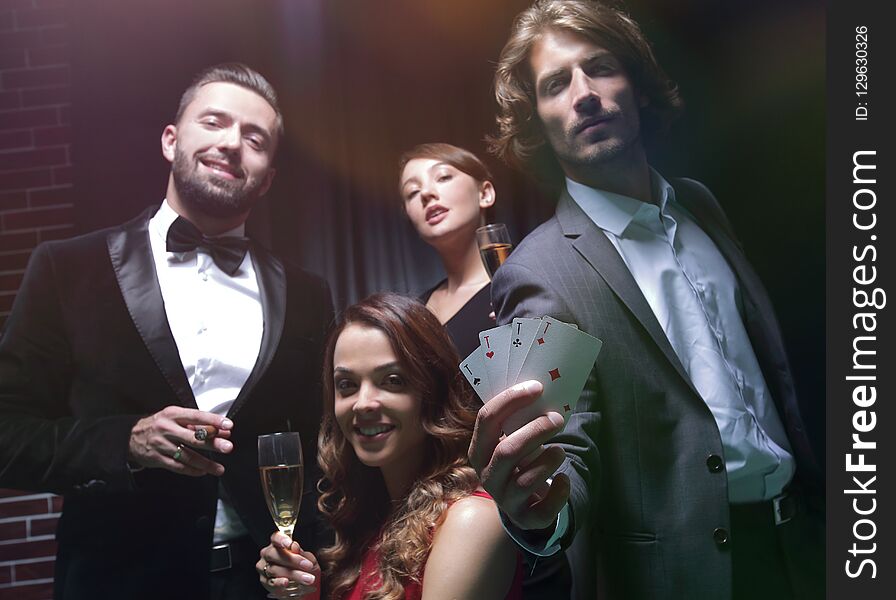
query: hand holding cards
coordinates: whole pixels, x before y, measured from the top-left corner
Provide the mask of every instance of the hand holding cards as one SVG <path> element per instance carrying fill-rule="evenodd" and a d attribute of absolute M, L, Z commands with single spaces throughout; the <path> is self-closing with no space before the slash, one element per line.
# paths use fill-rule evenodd
<path fill-rule="evenodd" d="M 517 318 L 510 324 L 480 332 L 480 346 L 460 364 L 460 369 L 483 402 L 487 402 L 498 393 L 522 381 L 537 380 L 543 384 L 543 395 L 534 403 L 515 413 L 504 422 L 504 430 L 508 434 L 540 415 L 553 411 L 565 416 L 572 411 L 600 350 L 603 342 L 571 325 L 550 317 L 541 319 Z"/>

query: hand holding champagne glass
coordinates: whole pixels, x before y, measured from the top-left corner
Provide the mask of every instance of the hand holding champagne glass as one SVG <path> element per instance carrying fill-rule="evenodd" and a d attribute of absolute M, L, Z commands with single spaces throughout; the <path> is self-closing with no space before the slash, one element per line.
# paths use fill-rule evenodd
<path fill-rule="evenodd" d="M 506 259 L 509 255 L 513 247 L 506 226 L 502 223 L 496 223 L 479 227 L 476 231 L 477 241 L 482 259 L 491 279 L 497 269 Z"/>
<path fill-rule="evenodd" d="M 279 531 L 291 539 L 300 508 L 303 486 L 303 461 L 300 434 L 295 432 L 286 432 L 258 436 L 258 457 L 262 488 L 268 508 L 275 524 Z M 290 585 L 287 590 L 299 590 L 299 585 Z"/>
<path fill-rule="evenodd" d="M 291 538 L 298 515 L 303 488 L 303 466 L 301 441 L 298 433 L 289 432 L 264 435 L 258 436 L 258 456 L 262 487 L 267 504 L 275 524 L 280 531 Z"/>

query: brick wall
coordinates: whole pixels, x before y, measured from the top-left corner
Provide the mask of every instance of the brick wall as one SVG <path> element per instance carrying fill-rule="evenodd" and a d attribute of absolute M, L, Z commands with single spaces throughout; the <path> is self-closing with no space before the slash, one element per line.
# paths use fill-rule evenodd
<path fill-rule="evenodd" d="M 53 566 L 56 547 L 54 533 L 61 506 L 61 497 L 44 494 L 31 494 L 9 490 L 0 490 L 0 600 L 52 599 Z"/>
<path fill-rule="evenodd" d="M 30 252 L 41 241 L 71 236 L 73 232 L 72 177 L 69 115 L 70 103 L 66 0 L 0 0 L 0 324 L 6 319 L 21 281 Z M 0 489 L 0 600 L 48 599 L 52 597 L 53 557 L 55 553 L 54 531 L 62 498 L 46 494 L 33 494 Z"/>

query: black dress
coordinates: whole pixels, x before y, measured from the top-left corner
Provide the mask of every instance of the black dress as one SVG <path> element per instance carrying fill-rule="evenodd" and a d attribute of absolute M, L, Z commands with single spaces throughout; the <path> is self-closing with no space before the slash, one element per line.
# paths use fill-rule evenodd
<path fill-rule="evenodd" d="M 479 344 L 479 332 L 495 327 L 495 320 L 489 315 L 492 311 L 490 296 L 491 283 L 481 289 L 453 316 L 444 325 L 461 358 L 467 357 Z M 434 291 L 446 281 L 442 280 L 420 296 L 421 302 L 426 303 Z"/>

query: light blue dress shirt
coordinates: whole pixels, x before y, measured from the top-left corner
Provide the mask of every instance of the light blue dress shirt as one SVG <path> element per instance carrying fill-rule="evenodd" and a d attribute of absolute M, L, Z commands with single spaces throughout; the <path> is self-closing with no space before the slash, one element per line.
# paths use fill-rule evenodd
<path fill-rule="evenodd" d="M 591 188 L 567 179 L 568 193 L 614 245 L 639 287 L 698 392 L 709 408 L 720 431 L 728 479 L 729 500 L 734 504 L 768 500 L 780 494 L 793 476 L 795 463 L 785 431 L 766 384 L 744 325 L 737 279 L 717 247 L 686 210 L 676 202 L 673 188 L 655 171 L 651 170 L 652 193 L 658 204 L 646 203 L 629 197 Z"/>

